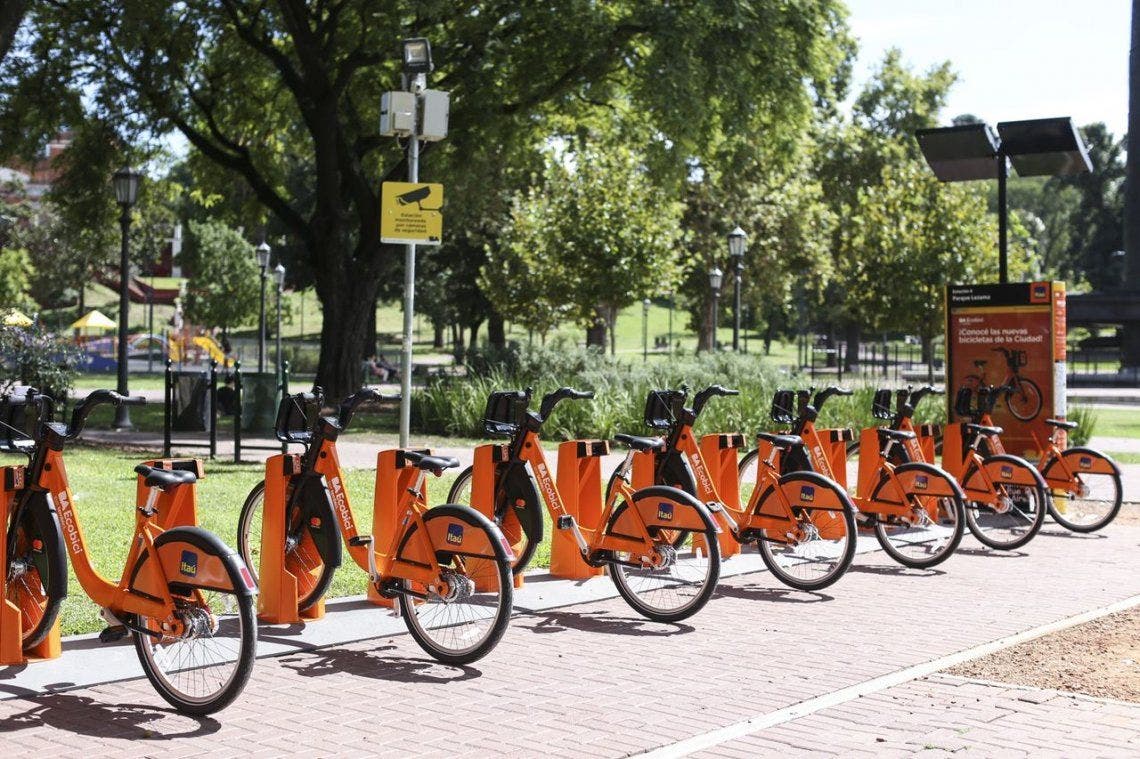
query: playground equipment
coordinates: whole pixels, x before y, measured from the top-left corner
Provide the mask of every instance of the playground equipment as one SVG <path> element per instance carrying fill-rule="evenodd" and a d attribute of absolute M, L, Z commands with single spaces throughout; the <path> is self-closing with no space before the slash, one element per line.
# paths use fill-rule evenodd
<path fill-rule="evenodd" d="M 235 362 L 233 370 L 227 374 L 223 388 L 218 387 L 219 374 L 216 362 L 211 362 L 205 370 L 178 370 L 168 359 L 165 374 L 163 455 L 169 457 L 173 448 L 208 448 L 210 458 L 216 458 L 220 420 L 229 419 L 232 426 L 235 463 L 241 460 L 242 450 L 286 450 L 285 444 L 271 445 L 244 443 L 244 436 L 250 434 L 267 435 L 274 431 L 274 421 L 278 400 L 288 394 L 289 371 L 288 362 L 283 362 L 282 374 L 242 372 L 240 362 Z M 174 434 L 181 432 L 205 432 L 208 436 L 205 441 L 201 438 L 174 439 Z"/>
<path fill-rule="evenodd" d="M 362 402 L 385 400 L 372 390 L 362 390 L 342 402 L 337 416 L 322 416 L 323 395 L 317 391 L 287 396 L 280 405 L 276 422 L 277 437 L 283 442 L 305 445 L 303 455 L 282 453 L 266 460 L 265 479 L 254 488 L 243 506 L 239 522 L 238 545 L 251 566 L 257 565 L 261 589 L 259 610 L 262 620 L 275 623 L 291 623 L 324 616 L 324 595 L 341 560 L 341 539 L 352 558 L 369 576 L 368 598 L 379 605 L 394 607 L 419 645 L 437 660 L 458 664 L 474 662 L 493 649 L 506 629 L 512 608 L 513 590 L 510 580 L 511 553 L 501 532 L 487 518 L 467 506 L 449 504 L 428 508 L 426 500 L 426 475 L 459 465 L 456 460 L 431 456 L 428 451 L 388 450 L 378 453 L 372 535 L 358 534 L 335 444 Z"/>

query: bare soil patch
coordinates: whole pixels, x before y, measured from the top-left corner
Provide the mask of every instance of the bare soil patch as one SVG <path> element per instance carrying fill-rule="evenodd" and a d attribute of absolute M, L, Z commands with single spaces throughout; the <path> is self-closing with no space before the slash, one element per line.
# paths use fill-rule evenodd
<path fill-rule="evenodd" d="M 1039 638 L 951 668 L 946 672 L 955 675 L 1071 692 L 1140 703 L 1140 606 Z"/>

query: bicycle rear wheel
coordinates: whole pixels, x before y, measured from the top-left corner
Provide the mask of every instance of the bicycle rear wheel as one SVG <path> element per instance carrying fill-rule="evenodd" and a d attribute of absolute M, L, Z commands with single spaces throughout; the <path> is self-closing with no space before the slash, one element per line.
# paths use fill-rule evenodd
<path fill-rule="evenodd" d="M 762 560 L 775 577 L 787 586 L 806 591 L 815 591 L 830 586 L 846 573 L 854 557 L 857 539 L 854 507 L 845 491 L 837 484 L 814 472 L 794 472 L 780 478 L 779 485 L 785 492 L 802 497 L 792 500 L 794 524 L 781 535 L 765 529 L 757 543 Z M 758 500 L 754 514 L 782 514 L 784 508 L 771 486 Z"/>
<path fill-rule="evenodd" d="M 1012 456 L 1000 455 L 987 458 L 983 464 L 987 467 L 1008 468 L 1009 477 L 993 476 L 997 504 L 993 505 L 971 500 L 966 505 L 966 523 L 974 537 L 988 547 L 1000 550 L 1013 550 L 1026 544 L 1038 533 L 1044 521 L 1049 501 L 1046 489 L 1038 484 L 1023 484 L 1038 476 L 1035 469 L 1024 461 Z M 962 480 L 965 485 L 977 476 L 975 465 L 971 464 Z M 1017 484 L 1004 482 L 1003 479 L 1018 480 Z"/>
<path fill-rule="evenodd" d="M 148 679 L 163 698 L 180 712 L 199 715 L 215 712 L 230 704 L 242 690 L 248 680 L 255 655 L 257 624 L 254 596 L 228 592 L 190 588 L 171 582 L 169 588 L 177 608 L 171 620 L 138 619 L 134 639 L 136 650 Z M 161 633 L 162 625 L 176 619 L 184 631 L 179 637 L 168 637 Z"/>
<path fill-rule="evenodd" d="M 930 568 L 946 560 L 959 545 L 964 533 L 964 518 L 965 503 L 957 484 L 944 472 L 928 464 L 913 463 L 900 466 L 896 469 L 896 475 L 905 492 L 896 494 L 885 476 L 872 496 L 872 503 L 889 492 L 889 501 L 901 495 L 910 511 L 905 520 L 878 515 L 875 525 L 876 536 L 883 550 L 897 562 L 910 568 Z M 931 495 L 932 490 L 944 495 Z"/>
<path fill-rule="evenodd" d="M 302 611 L 311 607 L 326 594 L 336 568 L 325 561 L 317 545 L 317 541 L 339 541 L 340 537 L 331 509 L 317 518 L 318 526 L 305 519 L 301 509 L 294 505 L 287 524 L 285 542 L 285 568 L 298 578 L 298 609 Z M 255 580 L 260 569 L 264 508 L 265 484 L 263 480 L 255 486 L 248 495 L 240 513 L 238 531 L 238 550 Z"/>
<path fill-rule="evenodd" d="M 1050 476 L 1063 477 L 1065 472 L 1059 461 L 1055 458 L 1044 467 L 1043 475 L 1050 486 L 1052 497 L 1049 504 L 1049 515 L 1064 527 L 1075 532 L 1090 533 L 1101 529 L 1113 521 L 1122 506 L 1122 490 L 1120 472 L 1111 459 L 1097 451 L 1085 448 L 1074 448 L 1063 451 L 1062 456 L 1069 471 L 1074 472 L 1072 481 L 1063 486 L 1050 481 Z"/>
<path fill-rule="evenodd" d="M 623 480 L 628 487 L 631 483 L 629 477 L 621 477 L 621 465 L 618 465 L 611 474 L 606 486 L 603 499 L 603 504 L 608 503 L 612 493 L 619 479 Z M 663 535 L 676 547 L 680 547 L 684 545 L 690 533 L 684 530 L 670 530 L 668 531 L 663 531 Z M 695 497 L 695 493 L 691 492 L 686 488 L 679 488 L 692 495 Z"/>
<path fill-rule="evenodd" d="M 8 566 L 3 568 L 6 579 L 6 599 L 21 610 L 21 640 L 23 649 L 30 648 L 42 642 L 55 623 L 65 596 L 67 571 L 66 552 L 61 532 L 43 502 L 25 504 L 20 521 L 12 529 Z"/>
<path fill-rule="evenodd" d="M 497 645 L 508 625 L 513 603 L 513 583 L 510 561 L 503 550 L 504 536 L 486 517 L 470 508 L 459 505 L 447 504 L 430 509 L 423 518 L 430 535 L 432 531 L 431 522 L 445 520 L 444 530 L 449 539 L 457 534 L 462 546 L 475 546 L 458 552 L 447 551 L 445 546 L 435 545 L 437 561 L 441 568 L 440 578 L 446 585 L 446 592 L 404 579 L 399 600 L 402 614 L 413 638 L 433 658 L 448 664 L 467 664 L 482 658 Z M 419 539 L 414 533 L 417 525 L 402 540 L 401 551 L 407 546 L 416 546 Z"/>

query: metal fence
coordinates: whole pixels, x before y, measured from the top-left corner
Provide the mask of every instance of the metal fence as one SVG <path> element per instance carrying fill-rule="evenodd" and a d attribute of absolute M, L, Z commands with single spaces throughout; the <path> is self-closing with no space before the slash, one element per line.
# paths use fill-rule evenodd
<path fill-rule="evenodd" d="M 801 370 L 809 374 L 814 383 L 818 378 L 834 377 L 837 381 L 845 379 L 882 379 L 894 382 L 941 382 L 944 372 L 944 358 L 942 345 L 934 346 L 930 360 L 923 361 L 921 346 L 912 344 L 888 343 L 860 343 L 854 357 L 846 342 L 841 341 L 830 345 L 821 342 L 809 347 L 805 355 L 801 352 Z"/>

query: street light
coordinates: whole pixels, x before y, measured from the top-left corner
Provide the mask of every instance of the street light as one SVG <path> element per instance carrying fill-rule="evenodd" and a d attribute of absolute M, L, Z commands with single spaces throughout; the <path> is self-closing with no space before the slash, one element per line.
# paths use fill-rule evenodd
<path fill-rule="evenodd" d="M 276 296 L 276 364 L 279 377 L 283 371 L 282 356 L 282 297 L 286 271 L 285 267 L 280 263 L 274 268 L 274 273 L 277 287 Z"/>
<path fill-rule="evenodd" d="M 675 306 L 675 293 L 671 291 L 668 295 L 669 299 L 668 333 L 668 349 L 670 353 L 673 351 L 673 313 Z"/>
<path fill-rule="evenodd" d="M 268 267 L 272 248 L 263 240 L 256 248 L 255 253 L 260 272 L 260 298 L 258 352 L 258 373 L 264 373 L 265 369 L 266 316 L 266 286 Z"/>
<path fill-rule="evenodd" d="M 746 234 L 738 225 L 728 236 L 729 253 L 734 265 L 734 319 L 732 348 L 734 352 L 739 351 L 739 337 L 741 321 L 741 289 L 742 273 L 744 268 L 743 259 L 745 250 Z"/>
<path fill-rule="evenodd" d="M 643 361 L 647 361 L 648 355 L 648 318 L 651 301 L 649 298 L 645 298 L 642 303 L 643 307 Z"/>
<path fill-rule="evenodd" d="M 717 334 L 718 306 L 720 291 L 723 281 L 723 271 L 718 267 L 714 266 L 708 273 L 709 281 L 712 297 L 712 308 L 711 321 L 712 331 L 711 350 L 715 352 L 717 348 Z"/>
<path fill-rule="evenodd" d="M 137 201 L 141 174 L 128 167 L 120 168 L 113 176 L 113 186 L 117 202 L 121 209 L 119 221 L 121 229 L 119 315 L 117 357 L 117 392 L 124 397 L 129 395 L 128 382 L 128 329 L 129 307 L 129 248 L 128 237 L 131 220 L 130 209 Z M 116 410 L 113 426 L 116 430 L 130 430 L 132 426 L 127 405 L 120 404 Z"/>

